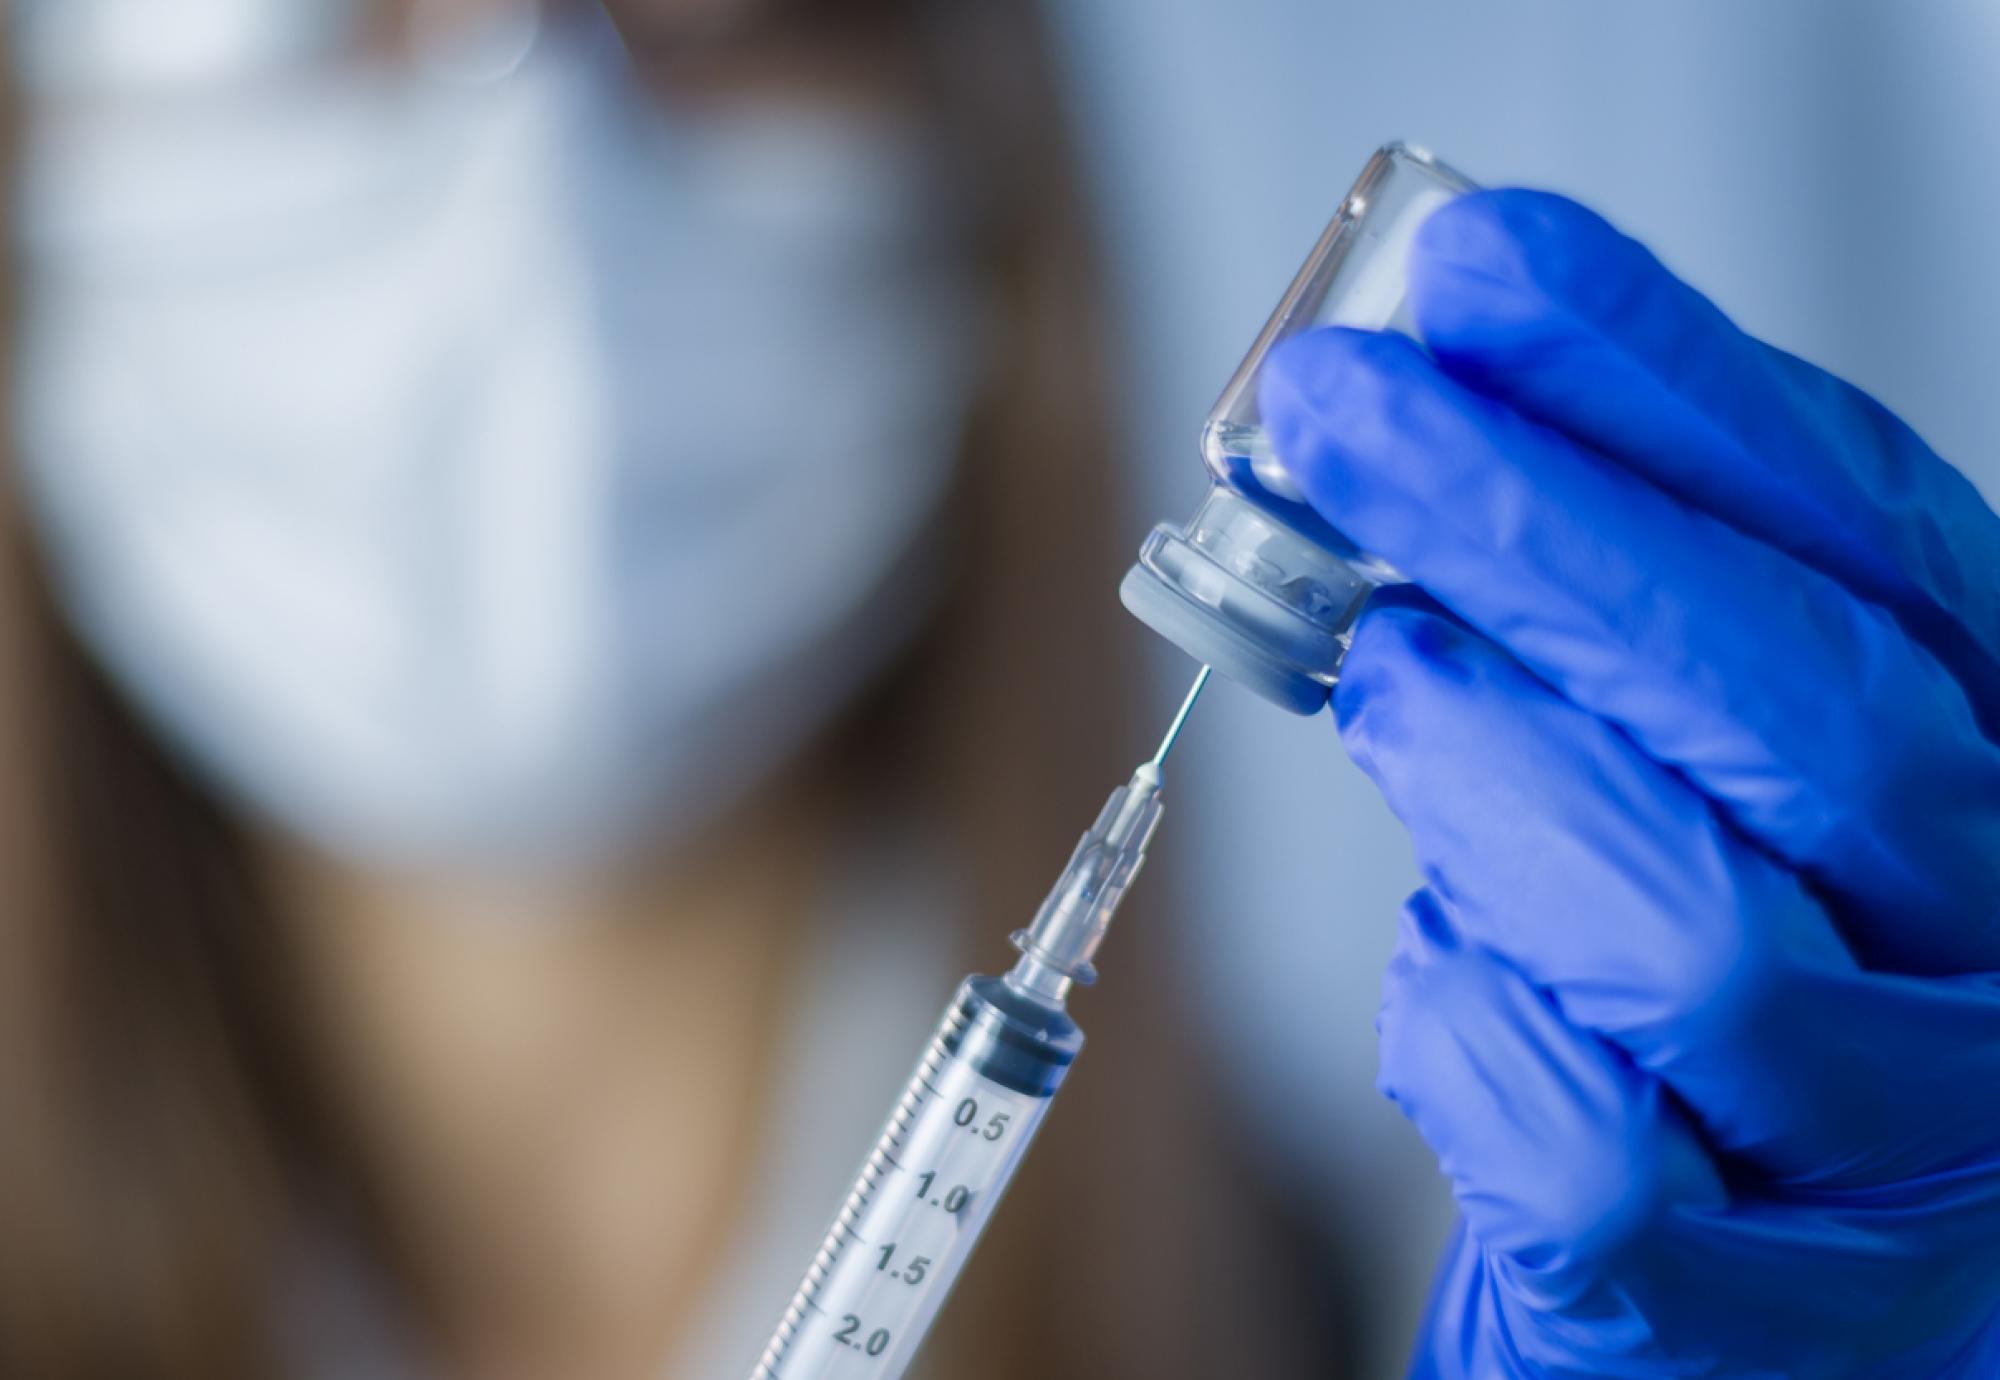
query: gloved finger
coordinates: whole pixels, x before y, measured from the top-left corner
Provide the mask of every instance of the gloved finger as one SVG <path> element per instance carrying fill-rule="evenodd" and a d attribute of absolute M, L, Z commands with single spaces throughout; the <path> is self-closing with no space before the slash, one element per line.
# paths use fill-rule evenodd
<path fill-rule="evenodd" d="M 1493 644 L 1410 590 L 1381 592 L 1360 621 L 1335 701 L 1344 743 L 1409 829 L 1421 871 L 1465 942 L 1496 952 L 1546 994 L 1569 1025 L 1607 1040 L 1680 1097 L 1713 1147 L 1794 1188 L 1894 1183 L 2000 1157 L 2000 1136 L 1990 1119 L 1964 1115 L 1965 1090 L 2000 1085 L 2000 977 L 1924 979 L 1861 970 L 1818 904 L 1788 871 L 1739 839 L 1680 776 L 1645 757 L 1616 729 L 1556 695 Z M 1406 933 L 1402 950 L 1422 953 Z"/>
<path fill-rule="evenodd" d="M 1963 683 L 1989 735 L 2000 739 L 2000 521 L 1965 477 L 1936 456 L 1911 429 L 1858 389 L 1747 335 L 1637 243 L 1582 206 L 1546 192 L 1508 190 L 1473 194 L 1442 207 L 1422 225 L 1409 260 L 1413 305 L 1424 339 L 1448 374 L 1620 462 L 1669 492 L 1834 578 L 1863 599 L 1888 610 Z"/>
<path fill-rule="evenodd" d="M 1430 1380 L 1476 1380 L 1527 1373 L 1547 1377 L 1783 1377 L 1787 1380 L 1848 1380 L 1856 1376 L 1987 1376 L 2000 1373 L 2000 1331 L 1993 1328 L 1995 1271 L 2000 1268 L 2000 1174 L 1984 1171 L 1931 1178 L 1897 1193 L 1781 1202 L 1738 1193 L 1725 1204 L 1693 1203 L 1655 1215 L 1653 1231 L 1565 1290 L 1549 1290 L 1540 1275 L 1489 1249 L 1466 1227 L 1448 1244 L 1410 1374 Z M 1545 1173 L 1558 1182 L 1571 1166 L 1552 1160 Z"/>
<path fill-rule="evenodd" d="M 1724 1174 L 1660 1086 L 1602 1043 L 1568 1024 L 1553 1004 L 1505 960 L 1470 941 L 1454 923 L 1454 909 L 1426 888 L 1407 903 L 1379 1017 L 1381 1085 L 1433 1148 L 1460 1204 L 1464 1227 L 1448 1249 L 1419 1338 L 1418 1375 L 1468 1377 L 1529 1373 L 1548 1376 L 1780 1375 L 1834 1380 L 1895 1359 L 1909 1375 L 1986 1374 L 2000 1337 L 1969 1354 L 1992 1302 L 2000 1249 L 2000 1166 L 1992 1159 L 1875 1188 L 1772 1197 L 1728 1188 Z"/>
<path fill-rule="evenodd" d="M 1837 899 L 1850 935 L 1871 963 L 1912 972 L 2000 969 L 2000 923 L 1990 899 L 2000 893 L 2000 748 L 1981 737 L 1960 684 L 1890 619 L 1828 578 L 1447 377 L 1408 339 L 1337 328 L 1293 337 L 1275 352 L 1262 374 L 1262 410 L 1278 451 L 1314 506 L 1363 546 L 1385 557 L 1574 702 L 1619 726 L 1655 760 L 1685 773 L 1739 828 Z"/>
<path fill-rule="evenodd" d="M 1400 947 L 1385 976 L 1379 1031 L 1379 1087 L 1410 1119 L 1437 1156 L 1470 1231 L 1484 1249 L 1505 1257 L 1510 1287 L 1546 1311 L 1569 1308 L 1670 1212 L 1722 1204 L 1727 1197 L 1720 1177 L 1697 1138 L 1660 1087 L 1593 1036 L 1571 1028 L 1543 995 L 1500 957 L 1454 935 L 1438 896 L 1421 890 L 1406 904 Z"/>
<path fill-rule="evenodd" d="M 1692 1373 L 1783 1377 L 1787 1380 L 1846 1380 L 1858 1376 L 1987 1376 L 2000 1348 L 1993 1282 L 2000 1267 L 2000 1167 L 1989 1163 L 1880 1190 L 1794 1197 L 1741 1195 L 1722 1211 L 1693 1211 L 1672 1224 L 1618 1282 L 1665 1353 L 1728 1358 L 1727 1365 Z"/>

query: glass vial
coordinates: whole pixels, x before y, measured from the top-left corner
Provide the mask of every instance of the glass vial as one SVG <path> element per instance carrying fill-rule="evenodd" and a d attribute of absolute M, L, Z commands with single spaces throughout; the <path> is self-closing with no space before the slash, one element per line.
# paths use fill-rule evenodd
<path fill-rule="evenodd" d="M 1313 714 L 1325 704 L 1362 603 L 1372 587 L 1398 578 L 1392 567 L 1362 551 L 1310 509 L 1276 460 L 1259 416 L 1257 378 L 1272 347 L 1297 332 L 1332 325 L 1414 332 L 1407 308 L 1405 262 L 1418 226 L 1437 205 L 1475 188 L 1473 183 L 1421 150 L 1393 143 L 1371 158 L 1213 407 L 1202 429 L 1201 450 L 1213 487 L 1197 513 L 1182 527 L 1162 523 L 1149 534 L 1121 585 L 1121 599 L 1136 616 L 1195 657 L 1295 713 Z"/>

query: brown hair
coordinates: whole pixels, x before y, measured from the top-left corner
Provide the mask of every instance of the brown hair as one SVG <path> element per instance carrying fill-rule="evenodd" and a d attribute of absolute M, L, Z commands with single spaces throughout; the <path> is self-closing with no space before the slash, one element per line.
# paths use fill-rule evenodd
<path fill-rule="evenodd" d="M 274 1038 L 272 955 L 230 826 L 131 723 L 55 621 L 10 497 L 0 503 L 0 821 L 6 895 L 0 906 L 0 1279 L 0 1374 L 45 1377 L 248 1374 L 260 1349 L 245 1298 L 257 1292 L 297 1128 L 306 1124 Z M 10 84 L 5 93 L 6 147 L 13 148 L 17 111 Z M 0 214 L 11 224 L 11 179 Z M 12 422 L 0 398 L 0 426 Z"/>
<path fill-rule="evenodd" d="M 299 1203 L 336 1185 L 368 1223 L 366 1189 L 289 1019 L 290 961 L 236 824 L 143 730 L 59 626 L 18 523 L 0 519 L 10 597 L 0 600 L 0 804 L 5 820 L 0 963 L 0 1374 L 44 1377 L 208 1377 L 265 1372 L 266 1293 Z M 948 820 L 974 870 L 976 932 L 995 941 L 1032 909 L 1085 817 L 1158 725 L 1127 718 L 1136 641 L 1112 594 L 1129 545 L 1106 529 L 1112 504 L 1105 342 L 1098 285 L 1048 59 L 1027 7 L 1001 0 L 962 0 L 925 19 L 940 112 L 988 196 L 980 250 L 1003 307 L 997 375 L 970 435 L 954 533 L 961 576 L 944 616 L 894 687 L 848 724 L 854 778 L 897 772 Z M 962 1376 L 1206 1375 L 1239 1367 L 1251 1338 L 1263 1368 L 1331 1373 L 1321 1338 L 1301 1327 L 1289 1253 L 1235 1148 L 1213 1135 L 1190 1032 L 1169 1021 L 1161 935 L 1130 934 L 1115 946 L 1115 980 L 1080 1004 L 1094 1041 L 936 1342 Z M 1166 899 L 1151 892 L 1130 908 L 1138 930 Z M 372 1236 L 392 1269 L 392 1229 Z"/>

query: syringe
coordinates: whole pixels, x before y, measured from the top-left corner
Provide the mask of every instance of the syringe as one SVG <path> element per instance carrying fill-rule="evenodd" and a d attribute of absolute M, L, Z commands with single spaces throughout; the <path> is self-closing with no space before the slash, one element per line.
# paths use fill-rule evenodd
<path fill-rule="evenodd" d="M 1030 925 L 1012 937 L 1022 956 L 1004 977 L 972 975 L 961 984 L 750 1377 L 754 1380 L 891 1380 L 907 1370 L 1082 1046 L 1083 1034 L 1064 1008 L 1071 985 L 1095 981 L 1092 959 L 1116 908 L 1144 861 L 1146 847 L 1161 816 L 1162 767 L 1211 671 L 1203 666 L 1155 754 L 1112 793 Z"/>

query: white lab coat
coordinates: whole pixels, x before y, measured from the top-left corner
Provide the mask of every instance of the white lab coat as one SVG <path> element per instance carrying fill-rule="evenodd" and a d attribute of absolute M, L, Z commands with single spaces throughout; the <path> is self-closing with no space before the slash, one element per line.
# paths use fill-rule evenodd
<path fill-rule="evenodd" d="M 1392 137 L 1424 144 L 1483 183 L 1545 185 L 1586 200 L 1641 238 L 1746 327 L 1870 389 L 2000 500 L 2000 268 L 1990 244 L 2000 216 L 2000 7 L 1974 0 L 1915 5 L 1841 0 L 1681 0 L 1609 5 L 1592 0 L 1409 0 L 1368 5 L 1294 0 L 1061 0 L 1044 6 L 1068 74 L 1126 333 L 1133 541 L 1153 520 L 1186 518 L 1204 489 L 1194 439 L 1205 411 L 1369 151 Z M 1190 982 L 1215 983 L 1236 1020 L 1215 1030 L 1240 1081 L 1240 1108 L 1280 1152 L 1296 1194 L 1364 1254 L 1371 1374 L 1399 1374 L 1451 1207 L 1426 1150 L 1373 1089 L 1376 993 L 1397 906 L 1418 880 L 1397 826 L 1338 748 L 1330 720 L 1300 721 L 1235 690 L 1211 693 L 1175 759 L 1174 817 L 1155 869 L 1179 866 L 1189 925 L 1180 948 Z M 1191 668 L 1163 643 L 1156 675 L 1163 712 Z"/>

